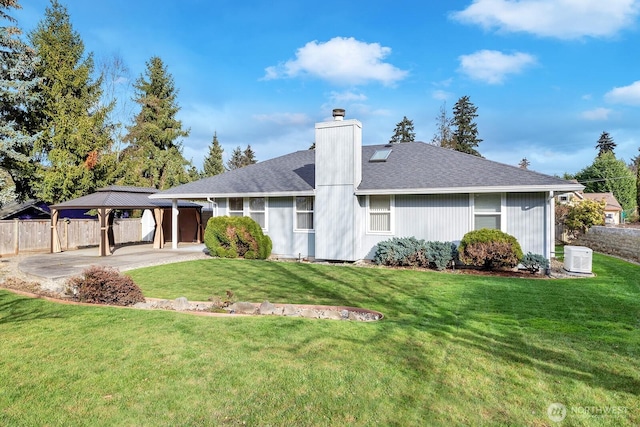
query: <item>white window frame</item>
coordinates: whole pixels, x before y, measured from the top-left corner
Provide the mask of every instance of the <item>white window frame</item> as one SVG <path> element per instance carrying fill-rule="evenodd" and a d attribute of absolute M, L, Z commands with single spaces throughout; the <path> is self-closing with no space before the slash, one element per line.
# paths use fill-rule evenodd
<path fill-rule="evenodd" d="M 476 230 L 475 225 L 475 220 L 476 216 L 498 216 L 500 224 L 500 231 L 506 232 L 507 227 L 506 226 L 506 193 L 502 192 L 503 193 L 470 193 L 469 196 L 470 212 L 471 210 L 470 221 L 470 230 Z M 475 207 L 475 198 L 476 194 L 480 195 L 481 194 L 500 194 L 500 212 L 476 212 Z"/>
<path fill-rule="evenodd" d="M 241 197 L 229 197 L 231 198 L 227 198 L 227 215 L 231 217 L 232 216 L 244 216 L 244 199 Z M 238 199 L 242 200 L 242 210 L 232 210 L 231 207 L 231 200 L 234 199 Z M 232 213 L 239 213 L 242 215 L 232 215 Z"/>
<path fill-rule="evenodd" d="M 251 213 L 264 213 L 265 221 L 265 226 L 261 229 L 264 231 L 268 231 L 269 217 L 269 197 L 260 196 L 258 197 L 233 197 L 227 198 L 227 216 L 233 216 L 232 213 L 242 213 L 242 215 L 240 216 L 251 217 Z M 265 206 L 264 211 L 252 211 L 250 207 L 250 200 L 255 198 L 263 198 L 265 202 Z M 243 205 L 242 211 L 236 210 L 231 210 L 230 199 L 242 199 Z"/>
<path fill-rule="evenodd" d="M 268 197 L 250 197 L 244 199 L 245 212 L 245 216 L 251 217 L 251 213 L 260 213 L 264 214 L 264 227 L 262 227 L 263 232 L 268 230 Z M 264 211 L 259 211 L 251 210 L 251 202 L 250 204 L 251 199 L 264 199 Z"/>
<path fill-rule="evenodd" d="M 298 210 L 296 200 L 298 196 L 295 196 L 294 195 L 293 199 L 293 216 L 294 232 L 303 233 L 315 233 L 315 196 L 299 196 L 300 197 L 307 197 L 313 199 L 313 204 L 314 210 Z M 313 224 L 311 229 L 299 228 L 298 225 L 298 213 L 311 213 L 313 217 Z"/>
<path fill-rule="evenodd" d="M 395 195 L 382 195 L 375 195 L 378 196 L 388 196 L 390 202 L 389 213 L 390 229 L 386 231 L 371 230 L 371 220 L 370 199 L 370 194 L 366 198 L 366 224 L 367 234 L 380 235 L 393 235 L 395 232 Z M 384 213 L 382 212 L 375 212 L 378 213 Z"/>

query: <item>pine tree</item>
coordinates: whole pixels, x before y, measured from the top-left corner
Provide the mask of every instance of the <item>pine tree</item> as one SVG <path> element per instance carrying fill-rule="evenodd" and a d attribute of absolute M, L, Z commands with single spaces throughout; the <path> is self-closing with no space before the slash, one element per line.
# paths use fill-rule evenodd
<path fill-rule="evenodd" d="M 597 142 L 596 147 L 599 151 L 598 156 L 602 155 L 604 153 L 609 152 L 614 153 L 615 146 L 617 145 L 609 134 L 609 133 L 603 131 L 600 137 Z"/>
<path fill-rule="evenodd" d="M 54 203 L 85 195 L 105 184 L 111 172 L 111 167 L 103 162 L 102 156 L 110 149 L 111 141 L 105 120 L 110 108 L 100 105 L 101 92 L 101 80 L 93 81 L 91 77 L 94 69 L 92 54 L 85 56 L 84 45 L 79 34 L 73 30 L 67 9 L 56 0 L 52 0 L 51 6 L 46 9 L 45 18 L 30 35 L 30 40 L 40 60 L 35 69 L 41 80 L 33 94 L 40 95 L 40 101 L 33 104 L 32 130 L 41 132 L 36 143 L 34 153 L 44 166 L 39 169 L 35 186 L 36 196 L 47 202 Z"/>
<path fill-rule="evenodd" d="M 242 166 L 246 166 L 257 163 L 257 160 L 256 160 L 254 151 L 252 150 L 250 145 L 248 145 L 246 149 L 245 149 L 243 153 L 244 161 L 244 165 Z"/>
<path fill-rule="evenodd" d="M 227 164 L 227 168 L 230 170 L 238 169 L 243 167 L 244 165 L 244 155 L 240 145 L 233 150 L 231 157 L 228 161 Z"/>
<path fill-rule="evenodd" d="M 28 107 L 30 102 L 34 101 L 34 87 L 40 82 L 34 73 L 36 62 L 35 51 L 24 43 L 20 38 L 21 30 L 15 26 L 16 20 L 9 15 L 11 9 L 20 9 L 17 0 L 0 0 L 0 55 L 0 200 L 0 206 L 17 198 L 23 198 L 31 196 L 30 182 L 34 167 L 31 161 L 31 152 L 38 135 L 25 132 L 25 128 L 29 112 Z"/>
<path fill-rule="evenodd" d="M 470 154 L 477 156 L 482 157 L 476 148 L 482 140 L 478 138 L 477 124 L 473 120 L 478 116 L 477 109 L 470 101 L 468 96 L 463 96 L 458 100 L 454 106 L 452 124 L 455 128 L 453 133 L 453 137 L 455 145 L 454 150 Z"/>
<path fill-rule="evenodd" d="M 140 111 L 134 120 L 134 124 L 127 128 L 128 132 L 123 139 L 129 146 L 123 159 L 123 176 L 120 180 L 121 184 L 145 186 L 164 189 L 191 181 L 189 171 L 191 163 L 183 157 L 181 138 L 189 136 L 189 130 L 182 129 L 182 122 L 175 118 L 180 109 L 176 102 L 177 94 L 173 79 L 160 57 L 152 57 L 146 64 L 146 72 L 138 78 L 134 86 L 136 91 L 135 102 L 139 104 Z"/>
<path fill-rule="evenodd" d="M 440 112 L 436 118 L 436 124 L 437 130 L 432 139 L 431 144 L 445 148 L 453 149 L 454 147 L 453 133 L 451 127 L 452 123 L 452 119 L 448 117 L 446 110 L 446 103 L 443 103 L 440 108 Z"/>
<path fill-rule="evenodd" d="M 398 123 L 397 123 L 395 128 L 394 133 L 389 142 L 392 143 L 398 143 L 415 142 L 415 137 L 414 126 L 413 121 L 404 116 L 402 120 Z"/>
<path fill-rule="evenodd" d="M 223 158 L 223 154 L 224 150 L 221 146 L 218 140 L 216 131 L 214 133 L 212 143 L 209 148 L 209 153 L 207 157 L 205 157 L 203 165 L 203 176 L 207 177 L 210 176 L 214 176 L 222 173 L 226 170 L 224 165 Z"/>
<path fill-rule="evenodd" d="M 523 169 L 527 170 L 530 165 L 530 163 L 527 158 L 523 158 L 519 163 L 519 167 Z"/>

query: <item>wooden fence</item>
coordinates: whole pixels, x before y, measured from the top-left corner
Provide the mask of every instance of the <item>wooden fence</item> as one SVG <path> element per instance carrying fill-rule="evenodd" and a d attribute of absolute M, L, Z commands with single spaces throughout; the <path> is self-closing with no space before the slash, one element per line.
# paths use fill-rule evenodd
<path fill-rule="evenodd" d="M 51 244 L 51 220 L 2 220 L 0 224 L 0 256 L 15 255 L 26 252 L 45 252 L 50 250 Z M 76 249 L 82 247 L 98 245 L 100 232 L 98 220 L 92 219 L 71 219 L 58 221 L 57 228 L 62 250 Z M 116 244 L 142 241 L 142 232 L 141 219 L 136 219 L 115 219 L 113 226 L 114 238 Z"/>

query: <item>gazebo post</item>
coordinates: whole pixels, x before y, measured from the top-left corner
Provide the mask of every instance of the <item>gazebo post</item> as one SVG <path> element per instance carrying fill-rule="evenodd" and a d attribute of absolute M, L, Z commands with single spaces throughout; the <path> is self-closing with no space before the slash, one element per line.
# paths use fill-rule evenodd
<path fill-rule="evenodd" d="M 178 231 L 178 223 L 179 219 L 178 218 L 179 212 L 177 199 L 172 199 L 172 249 L 178 249 L 178 238 L 179 240 Z"/>
<path fill-rule="evenodd" d="M 51 209 L 51 245 L 50 247 L 51 253 L 58 253 L 62 251 L 61 249 L 58 231 L 57 229 L 57 225 L 59 217 L 59 211 L 56 209 Z"/>
<path fill-rule="evenodd" d="M 107 255 L 108 250 L 107 221 L 106 217 L 107 213 L 105 208 L 99 208 L 98 211 L 99 224 L 100 228 L 99 247 L 99 256 L 103 257 Z"/>
<path fill-rule="evenodd" d="M 165 241 L 164 240 L 163 223 L 164 209 L 160 207 L 154 208 L 154 213 L 155 227 L 153 249 L 163 249 Z"/>

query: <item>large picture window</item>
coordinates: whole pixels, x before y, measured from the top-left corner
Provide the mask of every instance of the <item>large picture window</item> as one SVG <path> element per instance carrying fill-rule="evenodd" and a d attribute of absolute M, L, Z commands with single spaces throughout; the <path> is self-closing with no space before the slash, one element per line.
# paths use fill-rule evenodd
<path fill-rule="evenodd" d="M 295 230 L 314 230 L 314 197 L 308 196 L 302 196 L 300 197 L 295 197 L 295 211 L 296 209 L 295 217 L 296 221 Z"/>
<path fill-rule="evenodd" d="M 266 199 L 263 197 L 257 197 L 253 198 L 249 198 L 249 216 L 255 221 L 264 229 L 266 228 Z"/>
<path fill-rule="evenodd" d="M 369 232 L 387 233 L 391 232 L 392 218 L 391 219 L 393 202 L 392 196 L 388 195 L 371 195 L 369 198 Z"/>
<path fill-rule="evenodd" d="M 480 194 L 474 194 L 474 229 L 477 230 L 483 228 L 495 229 L 500 230 L 502 225 L 502 195 L 498 193 L 484 193 Z"/>

